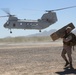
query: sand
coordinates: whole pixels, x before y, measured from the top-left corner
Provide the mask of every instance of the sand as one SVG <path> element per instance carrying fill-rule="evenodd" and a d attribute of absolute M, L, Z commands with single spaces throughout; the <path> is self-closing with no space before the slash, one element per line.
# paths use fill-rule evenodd
<path fill-rule="evenodd" d="M 1 43 L 0 46 L 0 75 L 76 75 L 76 46 L 75 48 L 75 52 L 74 50 L 72 54 L 73 60 L 73 65 L 75 69 L 73 70 L 72 70 L 65 68 L 64 70 L 64 65 L 65 63 L 61 56 L 62 46 L 62 42 L 50 42 L 38 43 L 32 42 L 34 43 Z"/>

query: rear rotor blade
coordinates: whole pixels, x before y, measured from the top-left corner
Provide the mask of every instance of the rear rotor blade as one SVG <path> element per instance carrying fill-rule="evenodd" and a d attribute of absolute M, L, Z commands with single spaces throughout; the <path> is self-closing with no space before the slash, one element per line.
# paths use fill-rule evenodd
<path fill-rule="evenodd" d="M 46 10 L 46 12 L 57 11 L 63 10 L 66 9 L 75 8 L 76 6 L 70 6 L 72 7 L 67 7 L 58 9 L 50 10 Z"/>

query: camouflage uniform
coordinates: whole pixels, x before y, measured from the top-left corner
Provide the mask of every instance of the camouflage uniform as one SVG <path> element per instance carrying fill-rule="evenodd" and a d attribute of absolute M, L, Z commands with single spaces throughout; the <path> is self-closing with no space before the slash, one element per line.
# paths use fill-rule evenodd
<path fill-rule="evenodd" d="M 72 32 L 70 35 L 70 30 L 67 34 L 67 36 L 66 34 L 63 38 L 63 49 L 61 54 L 62 58 L 66 61 L 65 67 L 69 65 L 70 65 L 70 68 L 73 68 L 72 63 L 72 55 L 71 57 L 72 51 L 72 47 L 70 42 L 69 42 L 72 38 L 72 34 L 71 36 Z M 67 58 L 65 54 L 67 54 L 69 60 L 67 60 Z"/>

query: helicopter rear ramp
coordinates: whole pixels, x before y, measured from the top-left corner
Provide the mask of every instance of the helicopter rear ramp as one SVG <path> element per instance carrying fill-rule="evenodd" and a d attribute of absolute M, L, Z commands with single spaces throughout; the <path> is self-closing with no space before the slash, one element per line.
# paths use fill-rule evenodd
<path fill-rule="evenodd" d="M 60 38 L 64 35 L 65 31 L 65 30 L 68 26 L 72 28 L 72 30 L 76 27 L 72 24 L 74 23 L 69 23 L 69 24 L 63 27 L 52 34 L 50 36 L 52 39 L 54 41 Z"/>

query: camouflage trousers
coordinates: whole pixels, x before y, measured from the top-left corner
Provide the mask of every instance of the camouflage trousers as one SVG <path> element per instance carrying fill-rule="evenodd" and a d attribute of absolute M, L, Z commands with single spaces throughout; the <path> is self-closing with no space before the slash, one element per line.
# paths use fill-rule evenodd
<path fill-rule="evenodd" d="M 72 46 L 63 45 L 63 49 L 61 55 L 66 62 L 69 61 L 67 62 L 72 63 L 72 54 L 71 56 L 72 52 Z M 67 53 L 68 59 L 66 56 Z"/>

